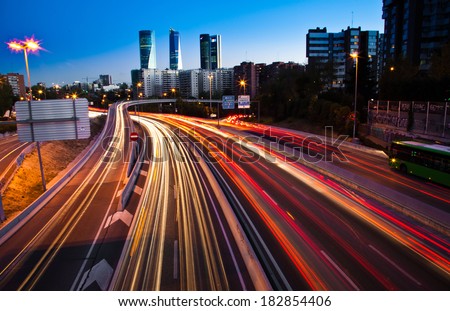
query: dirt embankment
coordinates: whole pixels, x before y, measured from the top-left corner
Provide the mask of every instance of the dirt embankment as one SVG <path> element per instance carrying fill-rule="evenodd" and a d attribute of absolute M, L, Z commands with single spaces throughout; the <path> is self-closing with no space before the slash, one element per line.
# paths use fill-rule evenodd
<path fill-rule="evenodd" d="M 11 218 L 28 206 L 43 193 L 42 180 L 39 165 L 37 149 L 27 155 L 2 197 L 3 205 L 6 217 Z M 104 123 L 104 118 L 97 118 L 91 121 L 91 138 L 80 140 L 54 141 L 48 142 L 41 144 L 41 152 L 45 178 L 47 184 L 51 182 L 55 176 L 62 171 L 89 145 L 91 141 L 101 130 Z"/>

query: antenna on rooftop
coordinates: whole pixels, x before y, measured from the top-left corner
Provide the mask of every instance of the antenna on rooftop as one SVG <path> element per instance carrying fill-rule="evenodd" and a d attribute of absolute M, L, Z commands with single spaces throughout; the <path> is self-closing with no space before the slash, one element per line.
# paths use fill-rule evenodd
<path fill-rule="evenodd" d="M 351 24 L 351 28 L 353 28 L 354 14 L 353 10 L 351 13 L 352 13 Z"/>

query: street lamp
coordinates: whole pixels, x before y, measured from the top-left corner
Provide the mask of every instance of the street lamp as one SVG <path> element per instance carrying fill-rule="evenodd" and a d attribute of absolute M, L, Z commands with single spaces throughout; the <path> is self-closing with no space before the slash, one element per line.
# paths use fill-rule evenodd
<path fill-rule="evenodd" d="M 18 52 L 22 50 L 23 50 L 24 54 L 26 68 L 28 83 L 29 92 L 29 96 L 28 100 L 31 101 L 32 97 L 31 81 L 28 63 L 28 51 L 35 52 L 41 49 L 42 49 L 39 44 L 39 41 L 36 41 L 33 37 L 31 38 L 26 38 L 25 41 L 14 40 L 7 43 L 9 48 L 13 51 Z"/>
<path fill-rule="evenodd" d="M 210 111 L 210 116 L 211 118 L 212 108 L 212 82 L 213 76 L 211 72 L 208 76 L 209 82 L 210 98 L 210 106 L 209 113 Z"/>
<path fill-rule="evenodd" d="M 243 86 L 244 92 L 243 96 L 244 95 L 246 95 L 246 84 L 247 84 L 245 80 L 243 79 L 242 78 L 239 82 L 239 84 L 242 89 Z M 246 115 L 246 108 L 244 108 L 244 115 Z"/>
<path fill-rule="evenodd" d="M 46 99 L 46 91 L 45 91 L 41 89 L 39 89 L 38 92 L 39 96 L 39 100 L 42 100 L 42 95 L 44 95 L 44 99 Z"/>
<path fill-rule="evenodd" d="M 28 99 L 28 105 L 30 113 L 30 119 L 32 119 L 31 112 L 32 91 L 30 75 L 28 61 L 28 51 L 35 52 L 41 49 L 39 42 L 33 38 L 27 38 L 23 41 L 13 40 L 7 43 L 9 49 L 16 52 L 22 51 L 24 52 L 24 56 L 27 75 L 29 92 Z M 43 190 L 46 191 L 46 185 L 44 172 L 42 163 L 42 159 L 39 141 L 36 141 L 38 155 L 40 167 L 42 182 Z M 33 123 L 30 124 L 33 133 Z"/>
<path fill-rule="evenodd" d="M 142 83 L 140 82 L 138 83 L 137 83 L 136 87 L 136 91 L 137 99 L 141 98 L 140 97 L 139 89 L 142 85 Z"/>
<path fill-rule="evenodd" d="M 174 88 L 171 89 L 172 95 L 172 97 L 175 98 L 175 95 L 176 89 Z M 174 107 L 174 112 L 176 115 L 177 111 L 176 102 L 175 100 Z"/>
<path fill-rule="evenodd" d="M 246 81 L 244 80 L 240 80 L 239 85 L 240 83 L 241 89 L 243 86 L 244 92 L 243 96 L 244 95 L 246 95 Z"/>
<path fill-rule="evenodd" d="M 356 125 L 357 99 L 357 93 L 358 75 L 358 53 L 356 52 L 353 53 L 349 55 L 355 60 L 356 67 L 355 74 L 355 85 L 354 104 L 354 115 L 353 134 L 353 141 L 355 141 L 356 131 Z"/>

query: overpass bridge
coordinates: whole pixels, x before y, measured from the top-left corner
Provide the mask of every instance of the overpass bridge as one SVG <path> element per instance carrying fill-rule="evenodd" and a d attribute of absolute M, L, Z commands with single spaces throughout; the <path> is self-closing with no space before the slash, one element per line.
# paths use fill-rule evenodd
<path fill-rule="evenodd" d="M 133 100 L 128 102 L 128 106 L 133 106 L 147 104 L 169 104 L 176 103 L 178 99 L 174 98 L 170 98 L 172 99 L 151 99 Z M 210 110 L 212 107 L 212 103 L 217 104 L 217 106 L 222 103 L 222 100 L 220 99 L 180 99 L 184 102 L 193 103 L 203 103 L 210 104 Z M 258 101 L 254 101 L 252 102 L 257 103 L 258 118 L 258 122 L 260 122 L 260 102 Z M 236 100 L 234 101 L 235 105 L 239 102 Z M 236 110 L 236 105 L 235 108 Z"/>

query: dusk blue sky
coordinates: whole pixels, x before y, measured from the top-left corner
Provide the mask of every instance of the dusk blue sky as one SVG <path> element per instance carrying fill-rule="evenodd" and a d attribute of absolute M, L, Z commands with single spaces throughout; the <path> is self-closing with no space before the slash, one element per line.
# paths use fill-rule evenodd
<path fill-rule="evenodd" d="M 45 50 L 29 57 L 32 84 L 44 81 L 49 87 L 53 83 L 62 84 L 97 79 L 100 74 L 111 74 L 114 83 L 131 81 L 130 70 L 139 68 L 138 30 L 156 30 L 156 44 L 157 66 L 161 70 L 169 67 L 169 27 L 180 32 L 183 63 L 184 69 L 200 68 L 199 35 L 205 33 L 222 35 L 222 49 L 223 67 L 230 68 L 246 60 L 258 63 L 270 63 L 278 61 L 306 63 L 306 36 L 308 29 L 327 27 L 328 32 L 338 32 L 352 25 L 367 30 L 384 31 L 381 0 L 373 1 L 348 0 L 340 1 L 311 1 L 294 0 L 271 1 L 266 0 L 252 1 L 154 1 L 150 0 L 116 1 L 96 0 L 92 1 L 20 0 L 4 0 L 0 7 L 0 42 L 0 73 L 18 72 L 25 75 L 25 64 L 23 54 L 11 52 L 6 45 L 9 40 L 35 36 Z"/>

